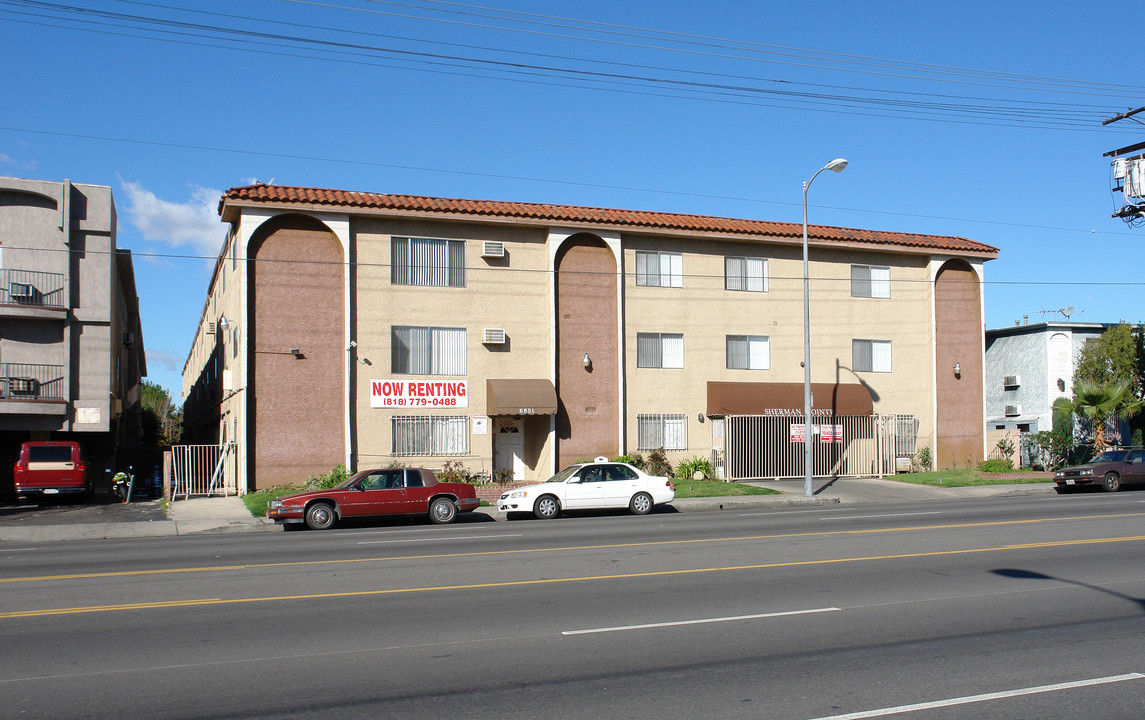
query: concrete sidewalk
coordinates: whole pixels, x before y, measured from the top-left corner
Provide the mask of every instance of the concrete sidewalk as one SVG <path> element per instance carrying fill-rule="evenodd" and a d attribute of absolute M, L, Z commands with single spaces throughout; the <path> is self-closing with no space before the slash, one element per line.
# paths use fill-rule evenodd
<path fill-rule="evenodd" d="M 34 515 L 26 513 L 16 521 L 0 522 L 0 543 L 155 537 L 221 533 L 281 532 L 281 528 L 265 518 L 252 517 L 240 497 L 184 498 L 171 503 L 164 518 L 159 500 L 128 504 L 117 510 L 128 522 L 105 515 L 108 521 L 70 523 L 58 515 L 47 525 L 47 514 L 38 521 Z M 780 495 L 683 498 L 673 501 L 672 506 L 676 512 L 715 512 L 800 506 L 817 507 L 840 504 L 886 504 L 976 498 L 1051 495 L 1055 492 L 1053 483 L 1018 484 L 947 488 L 872 478 L 845 478 L 826 483 L 818 482 L 812 497 L 805 497 L 802 481 L 759 482 L 751 484 L 779 491 Z M 483 507 L 475 511 L 501 521 L 507 518 L 493 507 Z"/>
<path fill-rule="evenodd" d="M 142 538 L 214 533 L 260 532 L 280 530 L 270 520 L 252 517 L 241 498 L 231 496 L 185 499 L 172 502 L 164 515 L 160 500 L 149 500 L 123 505 L 119 517 L 100 522 L 66 522 L 58 516 L 37 518 L 34 514 L 25 514 L 16 522 L 0 522 L 0 542 L 6 543 L 123 538 Z M 137 511 L 125 519 L 122 514 Z M 78 512 L 75 517 L 84 517 Z"/>

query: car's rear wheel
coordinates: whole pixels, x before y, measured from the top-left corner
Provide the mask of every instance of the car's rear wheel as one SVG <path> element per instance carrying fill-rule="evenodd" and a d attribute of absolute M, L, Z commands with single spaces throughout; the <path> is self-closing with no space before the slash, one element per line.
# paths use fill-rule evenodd
<path fill-rule="evenodd" d="M 1102 485 L 1105 491 L 1110 492 L 1117 492 L 1121 486 L 1120 478 L 1118 474 L 1114 472 L 1109 472 L 1104 477 Z"/>
<path fill-rule="evenodd" d="M 429 511 L 429 516 L 432 522 L 438 524 L 449 524 L 456 518 L 458 510 L 455 504 L 447 498 L 437 498 L 430 504 Z"/>
<path fill-rule="evenodd" d="M 336 520 L 334 509 L 330 504 L 323 502 L 316 503 L 307 508 L 305 515 L 305 523 L 307 527 L 313 530 L 323 530 L 331 528 Z"/>
<path fill-rule="evenodd" d="M 632 497 L 629 504 L 629 509 L 632 514 L 641 515 L 648 514 L 652 510 L 654 503 L 652 498 L 648 493 L 641 492 Z"/>
<path fill-rule="evenodd" d="M 534 515 L 539 519 L 552 519 L 558 517 L 561 511 L 559 502 L 555 496 L 549 495 L 543 495 L 534 503 Z"/>

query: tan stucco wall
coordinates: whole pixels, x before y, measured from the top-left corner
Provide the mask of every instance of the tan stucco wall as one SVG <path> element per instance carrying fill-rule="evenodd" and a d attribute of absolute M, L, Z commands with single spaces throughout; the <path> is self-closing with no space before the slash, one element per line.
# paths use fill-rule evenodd
<path fill-rule="evenodd" d="M 468 407 L 451 413 L 472 417 L 486 414 L 486 378 L 552 378 L 550 279 L 546 233 L 533 229 L 450 223 L 360 219 L 353 224 L 357 261 L 353 283 L 352 334 L 357 344 L 352 383 L 352 410 L 357 426 L 357 464 L 360 468 L 399 462 L 439 468 L 446 460 L 460 460 L 472 471 L 491 471 L 494 423 L 491 417 L 487 435 L 470 435 L 470 456 L 457 458 L 404 456 L 392 459 L 391 418 L 396 411 L 370 407 L 370 380 L 391 378 L 390 331 L 392 325 L 464 327 L 467 331 Z M 462 288 L 422 287 L 390 284 L 391 238 L 395 236 L 466 240 L 466 286 Z M 534 437 L 539 423 L 534 417 L 527 423 L 526 458 L 528 479 L 549 476 L 551 445 L 547 434 L 542 442 Z M 505 259 L 482 259 L 483 242 L 489 239 L 506 243 Z M 503 346 L 482 344 L 484 328 L 503 328 L 509 341 Z M 452 414 L 445 411 L 400 411 L 404 414 Z M 413 379 L 432 379 L 428 376 L 401 376 Z"/>
<path fill-rule="evenodd" d="M 684 413 L 688 419 L 688 450 L 667 453 L 672 461 L 696 455 L 707 456 L 711 447 L 711 423 L 696 419 L 706 409 L 706 381 L 764 382 L 803 382 L 803 315 L 802 256 L 801 247 L 691 241 L 671 244 L 670 251 L 683 251 L 683 288 L 635 286 L 635 251 L 667 249 L 660 239 L 625 236 L 626 347 L 629 451 L 635 452 L 638 413 Z M 835 250 L 825 262 L 823 252 L 811 252 L 812 382 L 864 383 L 872 393 L 876 413 L 914 414 L 921 422 L 920 436 L 929 436 L 932 413 L 930 305 L 929 275 L 924 259 L 882 254 Z M 645 369 L 636 367 L 636 334 L 640 332 L 683 332 L 686 362 L 684 369 Z M 727 255 L 768 258 L 768 293 L 724 290 L 724 259 Z M 764 335 L 770 337 L 770 370 L 730 370 L 726 368 L 726 335 Z M 850 271 L 852 263 L 891 267 L 891 299 L 850 297 Z M 892 340 L 892 373 L 852 372 L 852 339 Z"/>

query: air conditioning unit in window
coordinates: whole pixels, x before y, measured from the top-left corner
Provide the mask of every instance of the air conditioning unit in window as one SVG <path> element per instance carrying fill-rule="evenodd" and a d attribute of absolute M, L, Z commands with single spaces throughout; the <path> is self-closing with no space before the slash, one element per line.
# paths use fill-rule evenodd
<path fill-rule="evenodd" d="M 505 250 L 504 243 L 497 241 L 483 241 L 482 258 L 501 258 L 505 256 Z"/>
<path fill-rule="evenodd" d="M 506 334 L 504 329 L 498 328 L 485 328 L 483 334 L 483 344 L 489 344 L 496 345 L 505 344 L 506 340 Z"/>
<path fill-rule="evenodd" d="M 1009 417 L 1017 416 L 1021 414 L 1021 405 L 1005 405 L 1005 415 Z"/>
<path fill-rule="evenodd" d="M 1004 387 L 1011 388 L 1020 386 L 1020 376 L 1016 375 L 1012 375 L 1008 376 L 1004 376 L 1003 383 Z"/>
<path fill-rule="evenodd" d="M 33 303 L 35 300 L 35 288 L 30 283 L 11 282 L 9 288 L 9 293 L 11 302 L 16 303 Z"/>

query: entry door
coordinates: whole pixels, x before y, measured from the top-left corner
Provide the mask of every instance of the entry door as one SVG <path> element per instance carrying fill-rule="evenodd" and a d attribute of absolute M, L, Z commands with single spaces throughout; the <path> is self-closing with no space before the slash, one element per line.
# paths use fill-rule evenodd
<path fill-rule="evenodd" d="M 523 454 L 523 435 L 515 425 L 501 427 L 495 437 L 495 467 L 499 470 L 503 469 L 509 471 L 513 481 L 524 481 L 525 466 Z"/>

